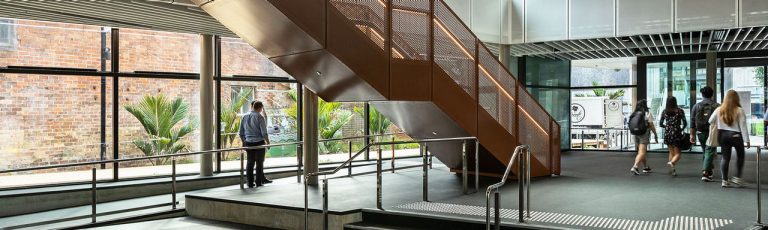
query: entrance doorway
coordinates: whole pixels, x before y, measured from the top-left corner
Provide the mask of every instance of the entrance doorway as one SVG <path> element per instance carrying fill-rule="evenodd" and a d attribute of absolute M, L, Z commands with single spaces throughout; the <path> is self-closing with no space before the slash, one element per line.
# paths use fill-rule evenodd
<path fill-rule="evenodd" d="M 762 145 L 765 138 L 765 131 L 763 123 L 763 119 L 765 115 L 766 93 L 765 87 L 766 85 L 766 65 L 768 65 L 768 59 L 759 58 L 757 59 L 725 59 L 725 65 L 722 76 L 722 85 L 718 100 L 722 101 L 724 93 L 730 90 L 735 90 L 739 95 L 741 100 L 741 104 L 746 114 L 748 127 L 750 134 L 750 142 L 754 145 Z"/>

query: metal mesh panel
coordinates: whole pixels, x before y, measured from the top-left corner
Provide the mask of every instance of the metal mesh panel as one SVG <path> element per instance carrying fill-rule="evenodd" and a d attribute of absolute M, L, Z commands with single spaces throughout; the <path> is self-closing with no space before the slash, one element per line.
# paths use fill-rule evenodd
<path fill-rule="evenodd" d="M 434 58 L 436 63 L 458 84 L 471 96 L 474 98 L 475 94 L 475 71 L 476 67 L 474 58 L 475 52 L 475 45 L 476 39 L 472 34 L 450 10 L 442 1 L 435 1 L 435 20 L 433 20 L 435 25 L 434 34 Z"/>
<path fill-rule="evenodd" d="M 535 120 L 534 121 L 542 127 L 548 127 L 550 119 L 551 119 L 549 115 L 543 108 L 539 106 L 535 99 L 532 98 L 530 94 L 528 94 L 526 90 L 519 93 L 518 100 L 519 105 L 522 109 L 519 116 L 523 117 L 525 113 L 526 113 Z M 549 132 L 549 129 L 545 128 L 545 132 Z"/>
<path fill-rule="evenodd" d="M 497 86 L 490 81 L 491 77 L 484 72 L 480 72 L 479 83 L 479 103 L 483 109 L 489 113 L 495 120 L 499 121 L 499 104 L 500 100 L 499 95 L 499 90 Z"/>
<path fill-rule="evenodd" d="M 491 54 L 488 50 L 483 47 L 481 47 L 478 53 L 479 62 L 480 66 L 480 72 L 488 72 L 492 78 L 493 77 L 495 82 L 499 84 L 505 90 L 506 90 L 510 97 L 514 97 L 515 93 L 516 79 L 509 74 L 507 70 L 498 60 L 495 56 Z"/>
<path fill-rule="evenodd" d="M 521 114 L 520 117 L 520 130 L 519 134 L 520 144 L 530 145 L 532 149 L 532 156 L 542 164 L 548 167 L 550 158 L 550 142 L 545 140 L 550 140 L 550 137 L 547 133 L 549 129 L 549 122 L 544 124 L 546 125 L 538 126 L 532 117 Z"/>
<path fill-rule="evenodd" d="M 397 58 L 401 58 L 411 60 L 429 60 L 430 46 L 429 36 L 430 20 L 429 12 L 430 8 L 429 1 L 397 0 L 393 0 L 392 23 L 392 40 L 393 44 L 392 57 Z"/>
<path fill-rule="evenodd" d="M 499 97 L 499 107 L 498 109 L 499 113 L 499 117 L 497 121 L 511 134 L 514 134 L 516 129 L 515 124 L 515 110 L 516 106 L 515 101 L 511 100 L 506 97 Z"/>
<path fill-rule="evenodd" d="M 388 31 L 386 0 L 368 0 L 364 1 L 354 0 L 331 0 L 330 3 L 340 12 L 365 33 L 378 45 L 380 49 L 384 50 L 384 42 L 376 42 L 376 40 L 383 40 L 389 36 Z M 365 30 L 360 27 L 369 28 Z"/>
<path fill-rule="evenodd" d="M 383 37 L 374 30 L 372 28 L 362 25 L 357 25 L 356 27 L 363 33 L 373 42 L 383 50 L 385 45 L 385 38 Z"/>

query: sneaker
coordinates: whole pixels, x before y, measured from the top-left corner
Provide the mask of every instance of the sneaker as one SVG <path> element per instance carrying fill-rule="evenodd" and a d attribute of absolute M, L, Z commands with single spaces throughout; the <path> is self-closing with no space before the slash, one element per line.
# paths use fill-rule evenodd
<path fill-rule="evenodd" d="M 675 169 L 675 165 L 673 163 L 669 162 L 666 164 L 670 167 L 669 170 L 669 174 L 673 176 L 677 176 L 676 170 Z"/>
<path fill-rule="evenodd" d="M 640 174 L 637 167 L 632 167 L 630 171 L 631 173 L 635 175 L 639 175 Z"/>
<path fill-rule="evenodd" d="M 730 185 L 729 181 L 725 180 L 722 180 L 721 187 L 725 188 L 730 187 Z"/>
<path fill-rule="evenodd" d="M 701 180 L 705 182 L 712 182 L 713 180 L 711 176 L 708 172 L 703 172 L 703 174 Z"/>
<path fill-rule="evenodd" d="M 742 187 L 743 185 L 743 180 L 741 178 L 737 177 L 732 177 L 730 181 L 729 182 L 734 185 L 738 187 Z"/>
<path fill-rule="evenodd" d="M 644 173 L 650 173 L 651 172 L 651 168 L 650 167 L 646 167 L 641 171 Z"/>

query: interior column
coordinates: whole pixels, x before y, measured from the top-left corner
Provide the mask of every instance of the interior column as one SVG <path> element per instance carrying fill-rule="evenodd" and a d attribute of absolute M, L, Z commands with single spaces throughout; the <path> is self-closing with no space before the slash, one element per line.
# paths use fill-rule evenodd
<path fill-rule="evenodd" d="M 214 48 L 212 35 L 201 35 L 200 60 L 200 133 L 200 151 L 213 150 L 213 141 L 214 137 L 213 122 L 214 117 L 213 110 L 213 92 L 214 60 Z M 200 157 L 200 176 L 213 176 L 213 154 L 202 154 Z"/>
<path fill-rule="evenodd" d="M 714 95 L 718 95 L 717 94 L 718 89 L 716 79 L 717 81 L 717 53 L 715 52 L 709 52 L 707 53 L 706 54 L 706 85 L 712 87 L 714 90 Z"/>
<path fill-rule="evenodd" d="M 302 124 L 303 128 L 303 140 L 304 142 L 302 150 L 303 150 L 304 175 L 306 179 L 307 173 L 318 172 L 318 148 L 317 144 L 318 138 L 318 96 L 308 88 L 304 87 L 303 92 L 302 104 L 303 116 Z M 318 183 L 317 176 L 308 178 L 306 182 L 310 185 L 317 185 Z"/>

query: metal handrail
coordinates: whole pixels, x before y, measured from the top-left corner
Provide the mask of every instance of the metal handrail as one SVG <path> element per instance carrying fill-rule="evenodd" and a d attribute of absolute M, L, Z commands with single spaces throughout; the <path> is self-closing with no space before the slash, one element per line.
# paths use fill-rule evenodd
<path fill-rule="evenodd" d="M 328 142 L 335 141 L 351 140 L 358 139 L 374 137 L 386 136 L 397 135 L 406 134 L 403 132 L 400 132 L 396 133 L 389 133 L 383 134 L 367 135 L 350 137 L 338 138 L 324 139 L 318 140 L 318 143 Z"/>
<path fill-rule="evenodd" d="M 157 159 L 162 158 L 175 157 L 179 157 L 214 153 L 235 151 L 242 150 L 264 149 L 265 148 L 282 146 L 291 145 L 303 144 L 303 141 L 299 141 L 297 142 L 290 142 L 266 145 L 256 146 L 242 147 L 222 149 L 201 151 L 185 153 L 171 154 L 159 155 L 144 157 L 128 158 L 108 160 L 94 161 L 78 163 L 67 164 L 63 164 L 44 166 L 25 168 L 6 170 L 0 171 L 0 173 L 8 173 L 39 170 L 58 168 L 74 167 L 79 166 L 83 166 L 97 164 L 102 164 L 135 161 Z"/>
<path fill-rule="evenodd" d="M 768 149 L 768 146 L 761 146 L 757 148 L 756 161 L 756 177 L 757 201 L 756 226 L 761 228 L 765 226 L 762 222 L 762 213 L 761 180 L 761 176 L 760 178 L 761 170 L 761 150 L 764 149 Z"/>
<path fill-rule="evenodd" d="M 499 188 L 505 185 L 509 175 L 515 162 L 517 162 L 519 171 L 517 173 L 519 185 L 518 191 L 519 197 L 518 221 L 523 224 L 524 218 L 523 213 L 525 212 L 527 217 L 530 217 L 530 164 L 530 146 L 526 145 L 521 145 L 516 147 L 514 152 L 508 164 L 500 182 L 488 186 L 486 193 L 486 229 L 491 230 L 491 215 L 490 211 L 491 201 L 491 194 L 493 194 L 495 199 L 494 212 L 494 221 L 495 229 L 500 229 L 500 201 Z M 520 154 L 525 150 L 525 155 Z"/>
<path fill-rule="evenodd" d="M 122 162 L 146 160 L 162 158 L 172 158 L 171 189 L 172 209 L 175 210 L 178 203 L 176 200 L 177 189 L 176 182 L 176 157 L 196 155 L 233 151 L 259 149 L 265 149 L 271 147 L 290 145 L 299 145 L 304 143 L 300 141 L 298 142 L 291 142 L 275 144 L 222 149 L 201 151 L 175 154 L 169 154 L 153 156 L 133 158 L 107 160 L 68 164 L 53 165 L 0 171 L 0 173 L 8 173 L 28 171 L 48 169 L 80 166 Z M 96 217 L 103 214 L 97 213 L 97 170 L 95 166 L 91 170 L 91 214 L 72 218 L 66 218 L 53 221 L 45 221 L 39 223 L 44 223 L 61 222 L 74 219 L 82 219 L 90 217 L 92 223 L 96 223 Z M 243 157 L 241 152 L 240 185 L 243 189 Z M 125 212 L 132 211 L 135 209 L 125 209 L 117 212 Z M 156 207 L 154 206 L 146 206 L 149 207 Z"/>
<path fill-rule="evenodd" d="M 309 213 L 308 182 L 309 178 L 315 176 L 325 176 L 322 180 L 322 194 L 323 208 L 322 212 L 323 218 L 323 229 L 328 229 L 328 180 L 327 176 L 335 174 L 348 165 L 357 157 L 374 146 L 391 145 L 416 143 L 420 144 L 420 151 L 423 158 L 423 164 L 412 166 L 408 168 L 423 166 L 423 200 L 427 202 L 428 196 L 428 171 L 427 167 L 432 165 L 429 159 L 428 148 L 424 143 L 455 141 L 463 141 L 462 155 L 463 173 L 463 179 L 464 192 L 466 195 L 467 185 L 467 142 L 471 140 L 475 140 L 475 180 L 476 190 L 479 190 L 479 157 L 479 147 L 480 143 L 476 137 L 455 137 L 453 138 L 440 138 L 403 141 L 376 142 L 368 144 L 347 160 L 334 169 L 323 171 L 305 173 L 304 180 L 304 214 L 305 218 L 304 223 L 305 229 L 309 229 Z M 382 210 L 382 149 L 378 147 L 377 168 L 376 172 L 377 182 L 377 208 Z"/>

